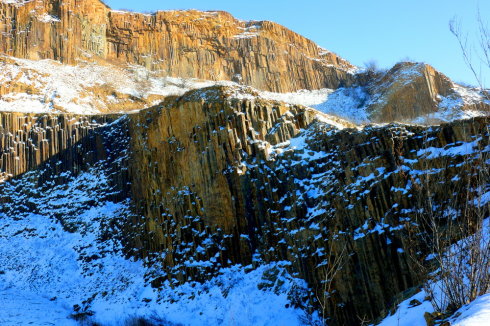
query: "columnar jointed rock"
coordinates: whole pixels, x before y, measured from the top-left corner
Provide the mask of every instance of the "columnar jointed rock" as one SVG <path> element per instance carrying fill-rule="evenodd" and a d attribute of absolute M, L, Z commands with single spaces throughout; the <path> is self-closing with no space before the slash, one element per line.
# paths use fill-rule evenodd
<path fill-rule="evenodd" d="M 60 159 L 58 166 L 53 172 L 60 171 L 67 168 L 77 170 L 77 166 L 82 162 L 90 160 L 92 151 L 84 152 L 89 148 L 82 146 L 85 138 L 95 129 L 99 128 L 107 122 L 113 120 L 108 116 L 84 116 L 62 115 L 42 115 L 4 112 L 0 114 L 0 181 L 17 176 L 28 171 L 35 169 L 45 162 L 64 152 L 64 154 Z M 90 139 L 94 142 L 100 141 L 100 139 Z M 95 142 L 92 148 L 97 147 Z"/>
<path fill-rule="evenodd" d="M 290 148 L 285 142 L 312 120 L 309 112 L 299 107 L 286 108 L 274 103 L 231 100 L 223 89 L 209 89 L 204 92 L 195 92 L 144 113 L 132 116 L 130 127 L 132 157 L 130 167 L 135 205 L 143 219 L 134 222 L 143 226 L 133 245 L 140 248 L 140 255 L 169 272 L 164 276 L 155 272 L 153 283 L 156 287 L 166 277 L 177 282 L 205 279 L 224 266 L 231 264 L 258 264 L 262 261 L 286 260 L 291 262 L 291 271 L 308 282 L 317 292 L 318 299 L 325 300 L 322 293 L 331 283 L 333 292 L 327 301 L 326 315 L 339 324 L 357 324 L 357 315 L 372 319 L 380 315 L 383 308 L 388 308 L 397 294 L 418 283 L 420 277 L 411 267 L 411 261 L 407 254 L 412 243 L 408 240 L 416 213 L 414 199 L 417 194 L 417 183 L 421 175 L 444 173 L 445 188 L 436 190 L 443 200 L 457 181 L 452 178 L 464 169 L 471 170 L 472 156 L 453 155 L 451 148 L 472 141 L 487 132 L 488 119 L 460 122 L 433 129 L 399 126 L 337 131 L 330 126 L 319 123 L 310 124 L 303 136 L 294 139 Z M 331 282 L 326 280 L 331 261 L 342 255 L 346 255 L 344 267 Z M 488 142 L 481 139 L 475 149 L 485 147 Z M 430 155 L 430 149 L 442 153 L 440 157 Z"/>
<path fill-rule="evenodd" d="M 226 234 L 233 232 L 242 221 L 229 217 L 237 215 L 237 209 L 247 204 L 233 197 L 230 187 L 239 187 L 239 176 L 247 170 L 246 162 L 248 157 L 260 160 L 268 159 L 268 149 L 270 145 L 290 139 L 311 122 L 315 114 L 312 110 L 299 107 L 287 107 L 280 103 L 257 100 L 234 100 L 227 97 L 228 88 L 210 88 L 205 90 L 192 92 L 179 99 L 170 99 L 159 107 L 131 116 L 130 132 L 131 136 L 131 153 L 132 191 L 136 204 L 140 206 L 142 215 L 150 217 L 141 240 L 154 252 L 168 251 L 165 261 L 171 266 L 177 263 L 173 256 L 179 254 L 177 249 L 172 248 L 172 242 L 179 246 L 191 241 L 192 236 L 175 229 L 170 220 L 170 215 L 179 224 L 195 223 L 221 230 Z M 205 253 L 201 260 L 212 258 Z M 213 236 L 211 232 L 202 236 Z M 206 219 L 199 221 L 201 217 Z"/>
<path fill-rule="evenodd" d="M 127 241 L 127 252 L 138 257 L 145 257 L 152 269 L 147 277 L 157 287 L 165 278 L 173 281 L 204 280 L 230 264 L 256 265 L 269 261 L 289 261 L 291 272 L 307 281 L 315 292 L 310 295 L 327 303 L 325 313 L 337 324 L 358 324 L 358 315 L 370 319 L 378 317 L 384 307 L 389 308 L 394 296 L 419 282 L 419 276 L 412 268 L 407 254 L 413 243 L 410 237 L 416 212 L 413 199 L 417 197 L 417 185 L 424 175 L 439 176 L 445 183 L 432 189 L 442 202 L 461 181 L 454 177 L 465 171 L 471 172 L 479 161 L 478 150 L 488 147 L 488 119 L 484 118 L 429 128 L 393 125 L 374 128 L 338 130 L 330 125 L 314 121 L 316 114 L 313 110 L 255 98 L 250 94 L 237 94 L 234 88 L 215 87 L 191 92 L 179 98 L 172 98 L 153 108 L 103 126 L 117 117 L 18 114 L 6 113 L 0 115 L 3 178 L 40 167 L 40 175 L 82 171 L 86 165 L 103 161 L 120 200 L 131 197 L 135 211 L 124 224 L 122 237 Z M 326 279 L 332 260 L 343 255 L 343 267 L 333 280 Z M 330 295 L 323 297 L 324 290 L 329 288 Z M 294 298 L 298 303 L 306 298 Z"/>
<path fill-rule="evenodd" d="M 332 53 L 320 48 L 313 42 L 277 24 L 270 22 L 243 22 L 224 12 L 166 11 L 149 15 L 125 12 L 113 11 L 98 0 L 35 0 L 27 2 L 0 2 L 0 53 L 23 58 L 36 59 L 53 59 L 68 63 L 75 63 L 78 59 L 93 60 L 97 58 L 123 64 L 141 64 L 153 70 L 160 70 L 163 75 L 178 77 L 191 77 L 212 80 L 235 80 L 264 90 L 279 91 L 289 91 L 301 89 L 335 88 L 353 83 L 354 77 L 351 72 L 355 67 Z"/>

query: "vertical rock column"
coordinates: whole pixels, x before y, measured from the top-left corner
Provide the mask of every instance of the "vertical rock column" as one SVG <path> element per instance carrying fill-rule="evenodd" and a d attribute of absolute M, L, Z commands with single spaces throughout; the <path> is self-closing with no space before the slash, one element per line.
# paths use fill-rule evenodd
<path fill-rule="evenodd" d="M 19 175 L 37 167 L 60 153 L 66 152 L 62 163 L 65 167 L 76 166 L 75 158 L 76 146 L 93 130 L 100 127 L 110 119 L 104 116 L 46 115 L 3 112 L 0 116 L 0 181 Z"/>

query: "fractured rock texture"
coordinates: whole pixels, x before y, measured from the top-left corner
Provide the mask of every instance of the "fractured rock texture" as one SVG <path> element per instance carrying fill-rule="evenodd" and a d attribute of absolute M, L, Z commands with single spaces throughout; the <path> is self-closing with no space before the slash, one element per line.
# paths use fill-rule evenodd
<path fill-rule="evenodd" d="M 38 115 L 34 114 L 0 112 L 0 180 L 17 176 L 35 168 L 62 152 L 66 152 L 61 163 L 66 167 L 72 167 L 76 169 L 79 160 L 83 160 L 84 155 L 88 159 L 91 151 L 83 152 L 88 148 L 78 145 L 87 138 L 92 131 L 108 121 L 110 117 L 104 116 Z M 92 139 L 95 149 L 100 141 L 100 139 Z"/>
<path fill-rule="evenodd" d="M 152 70 L 157 70 L 166 76 L 199 78 L 209 80 L 234 80 L 260 89 L 274 91 L 290 91 L 302 89 L 335 88 L 352 84 L 355 78 L 349 71 L 355 67 L 332 53 L 320 48 L 313 42 L 277 24 L 270 22 L 242 22 L 224 12 L 176 11 L 158 12 L 150 15 L 112 11 L 98 0 L 35 0 L 18 4 L 0 3 L 0 52 L 12 56 L 31 59 L 53 59 L 72 64 L 79 59 L 105 59 L 114 63 L 143 65 Z"/>
<path fill-rule="evenodd" d="M 131 199 L 134 211 L 120 227 L 117 236 L 125 239 L 127 254 L 146 259 L 150 267 L 148 279 L 155 287 L 167 279 L 176 283 L 192 280 L 204 280 L 218 272 L 220 268 L 234 264 L 256 265 L 270 261 L 290 261 L 290 271 L 307 281 L 314 291 L 310 299 L 324 301 L 332 324 L 358 324 L 357 316 L 362 315 L 372 320 L 391 307 L 395 296 L 420 282 L 410 263 L 411 234 L 416 216 L 417 184 L 427 175 L 439 177 L 446 182 L 433 190 L 439 201 L 449 200 L 448 193 L 462 182 L 453 177 L 472 173 L 482 164 L 477 151 L 488 146 L 488 118 L 483 118 L 430 128 L 394 125 L 340 130 L 315 120 L 315 112 L 300 106 L 286 106 L 278 102 L 247 98 L 237 99 L 228 87 L 214 87 L 191 92 L 179 98 L 171 98 L 156 107 L 116 120 L 115 116 L 92 116 L 45 115 L 2 113 L 1 118 L 2 179 L 12 178 L 30 170 L 40 169 L 39 188 L 45 189 L 50 175 L 58 175 L 64 171 L 81 172 L 88 166 L 101 162 L 100 168 L 106 169 L 118 200 Z M 332 261 L 343 255 L 343 267 L 332 281 L 326 278 Z M 327 288 L 330 296 L 322 296 Z"/>
<path fill-rule="evenodd" d="M 446 182 L 445 187 L 435 190 L 443 201 L 448 199 L 448 189 L 455 189 L 457 181 L 450 181 L 463 170 L 472 173 L 472 165 L 479 160 L 471 155 L 450 154 L 459 146 L 472 146 L 475 151 L 488 145 L 488 119 L 459 122 L 432 129 L 394 125 L 357 131 L 350 129 L 340 131 L 318 122 L 310 124 L 301 136 L 293 139 L 296 149 L 281 143 L 296 135 L 299 128 L 309 121 L 308 112 L 299 107 L 285 113 L 277 104 L 225 99 L 226 95 L 214 89 L 205 100 L 193 95 L 133 117 L 130 124 L 132 158 L 130 168 L 136 208 L 144 218 L 141 232 L 133 246 L 141 248 L 140 255 L 169 271 L 168 278 L 178 281 L 206 279 L 221 267 L 238 263 L 247 265 L 265 261 L 286 260 L 292 263 L 291 270 L 308 281 L 321 298 L 323 289 L 330 285 L 336 291 L 327 302 L 327 314 L 340 324 L 356 324 L 358 314 L 372 319 L 379 316 L 383 307 L 388 308 L 397 294 L 417 284 L 420 280 L 407 255 L 411 245 L 408 235 L 414 227 L 417 185 L 424 175 L 441 175 Z M 349 254 L 344 267 L 331 283 L 325 281 L 332 260 L 345 251 Z M 192 119 L 182 120 L 182 112 L 187 112 Z M 157 278 L 153 281 L 156 287 L 162 280 Z M 433 155 L 431 151 L 442 152 L 441 156 Z"/>

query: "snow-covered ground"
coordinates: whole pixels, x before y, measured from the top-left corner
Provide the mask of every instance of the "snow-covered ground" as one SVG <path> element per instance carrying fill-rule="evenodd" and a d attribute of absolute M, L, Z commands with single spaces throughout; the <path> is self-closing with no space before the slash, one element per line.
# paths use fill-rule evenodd
<path fill-rule="evenodd" d="M 7 4 L 21 4 L 26 1 L 23 0 L 1 0 L 0 2 Z"/>
<path fill-rule="evenodd" d="M 67 317 L 72 313 L 71 307 L 67 305 L 30 291 L 23 291 L 17 287 L 7 285 L 0 281 L 0 325 L 65 325 L 79 325 L 76 321 Z"/>
<path fill-rule="evenodd" d="M 490 324 L 490 294 L 486 294 L 478 298 L 474 301 L 467 305 L 461 308 L 455 313 L 453 318 L 450 319 L 451 325 L 456 326 L 482 326 Z"/>
<path fill-rule="evenodd" d="M 438 96 L 439 103 L 438 106 L 438 111 L 427 115 L 416 118 L 411 122 L 421 124 L 425 124 L 433 122 L 448 122 L 476 117 L 488 114 L 489 113 L 482 112 L 475 110 L 462 110 L 461 108 L 466 105 L 471 106 L 483 102 L 490 104 L 490 101 L 483 96 L 483 94 L 476 89 L 453 84 L 454 94 L 447 96 Z"/>
<path fill-rule="evenodd" d="M 0 111 L 47 113 L 65 112 L 77 114 L 94 114 L 112 111 L 111 107 L 121 106 L 136 99 L 142 100 L 139 109 L 143 109 L 152 105 L 156 105 L 168 96 L 180 96 L 191 90 L 215 86 L 228 86 L 235 89 L 233 97 L 252 100 L 258 98 L 283 102 L 293 105 L 301 105 L 311 107 L 325 113 L 337 116 L 356 123 L 368 123 L 367 114 L 362 106 L 367 96 L 362 88 L 342 89 L 336 91 L 331 89 L 305 90 L 288 93 L 277 93 L 261 91 L 229 81 L 209 81 L 167 77 L 163 77 L 140 66 L 128 66 L 124 68 L 107 65 L 83 62 L 75 66 L 61 64 L 52 60 L 35 61 L 4 56 L 0 63 L 0 84 L 4 85 L 6 93 L 0 96 Z M 30 90 L 18 92 L 14 89 L 20 85 L 22 90 Z"/>
<path fill-rule="evenodd" d="M 235 266 L 221 270 L 220 274 L 203 284 L 189 283 L 175 287 L 165 284 L 160 291 L 153 290 L 147 278 L 148 270 L 141 261 L 128 260 L 124 256 L 119 238 L 120 228 L 129 214 L 127 201 L 115 202 L 109 198 L 113 190 L 109 184 L 107 173 L 102 165 L 98 165 L 76 176 L 66 172 L 37 186 L 37 172 L 28 172 L 19 179 L 0 184 L 0 197 L 10 199 L 0 207 L 0 325 L 76 325 L 75 320 L 70 317 L 76 311 L 90 313 L 89 320 L 104 325 L 121 325 L 133 318 L 142 318 L 167 325 L 302 325 L 308 317 L 302 310 L 292 306 L 291 301 L 299 290 L 307 291 L 305 282 L 289 275 L 286 271 L 284 262 L 263 265 L 256 268 Z M 63 181 L 56 185 L 52 182 L 57 178 Z"/>
<path fill-rule="evenodd" d="M 430 299 L 431 294 L 436 304 L 444 309 L 447 307 L 448 301 L 444 287 L 447 286 L 440 278 L 437 270 L 433 273 L 435 279 L 425 284 L 430 290 L 424 288 L 414 295 L 400 303 L 397 307 L 395 312 L 384 319 L 378 326 L 426 326 L 427 324 L 424 315 L 435 311 L 433 303 Z M 446 319 L 452 326 L 485 326 L 490 324 L 490 294 L 484 294 L 472 302 L 462 307 L 450 317 Z M 444 261 L 447 262 L 455 260 L 457 266 L 461 266 L 460 263 L 466 264 L 470 264 L 466 255 L 465 245 L 471 246 L 473 239 L 477 239 L 484 250 L 487 250 L 490 239 L 490 219 L 485 219 L 482 225 L 482 237 L 473 238 L 473 236 L 461 240 L 451 246 L 444 255 L 447 255 Z M 468 294 L 470 292 L 467 275 L 457 275 L 467 282 L 456 293 L 461 293 L 465 287 Z M 480 202 L 473 205 L 486 205 L 488 202 Z M 464 272 L 468 272 L 460 267 L 457 271 Z M 434 255 L 429 255 L 428 259 Z M 487 198 L 486 193 L 483 197 Z"/>
<path fill-rule="evenodd" d="M 201 88 L 217 85 L 233 85 L 233 82 L 215 82 L 166 77 L 160 77 L 140 66 L 128 66 L 124 68 L 119 68 L 114 66 L 83 62 L 75 66 L 67 65 L 51 60 L 43 60 L 37 61 L 7 57 L 1 57 L 0 64 L 0 83 L 6 90 L 6 94 L 0 96 L 0 111 L 29 112 L 39 113 L 60 112 L 66 112 L 78 114 L 95 114 L 110 111 L 112 106 L 139 99 L 142 103 L 135 102 L 139 110 L 158 103 L 165 97 L 175 95 L 180 96 L 192 89 Z M 21 92 L 14 90 L 20 85 Z M 10 84 L 14 89 L 9 92 Z"/>
<path fill-rule="evenodd" d="M 396 312 L 383 320 L 378 326 L 426 326 L 427 324 L 424 313 L 433 313 L 434 309 L 430 301 L 426 299 L 427 295 L 426 291 L 422 291 L 399 304 Z M 464 306 L 454 313 L 448 320 L 452 326 L 486 326 L 490 324 L 490 293 L 479 297 L 474 301 Z"/>
<path fill-rule="evenodd" d="M 350 88 L 341 88 L 335 91 L 331 91 L 320 103 L 315 103 L 308 105 L 324 113 L 334 115 L 347 120 L 355 124 L 361 125 L 362 124 L 366 124 L 370 122 L 367 110 L 367 103 L 369 100 L 369 96 L 362 87 L 354 87 Z"/>

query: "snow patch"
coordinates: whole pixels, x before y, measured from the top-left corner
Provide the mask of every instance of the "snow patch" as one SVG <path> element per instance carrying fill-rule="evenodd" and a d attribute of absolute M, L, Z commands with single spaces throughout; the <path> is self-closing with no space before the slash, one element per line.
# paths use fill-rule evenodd
<path fill-rule="evenodd" d="M 365 124 L 370 122 L 368 114 L 366 110 L 366 104 L 369 98 L 368 95 L 363 87 L 355 87 L 351 88 L 341 88 L 335 91 L 331 90 L 327 94 L 326 98 L 322 102 L 311 105 L 314 108 L 322 112 L 340 117 L 356 124 Z"/>
<path fill-rule="evenodd" d="M 0 210 L 0 304 L 0 323 L 6 326 L 32 323 L 39 325 L 77 325 L 71 317 L 77 304 L 81 312 L 90 312 L 89 320 L 104 325 L 122 325 L 131 318 L 143 318 L 157 324 L 208 325 L 302 325 L 305 318 L 317 318 L 292 305 L 291 301 L 304 297 L 308 290 L 305 281 L 292 277 L 286 270 L 287 262 L 265 264 L 256 268 L 237 266 L 222 269 L 217 276 L 204 283 L 187 283 L 177 286 L 165 283 L 159 291 L 152 288 L 147 277 L 149 270 L 141 261 L 128 260 L 124 257 L 121 244 L 117 237 L 120 232 L 117 225 L 129 215 L 128 201 L 114 202 L 108 198 L 113 191 L 109 185 L 108 176 L 102 166 L 96 166 L 76 176 L 67 171 L 55 177 L 65 179 L 59 186 L 51 180 L 46 180 L 41 188 L 36 187 L 37 172 L 29 172 L 19 179 L 5 182 L 1 186 L 1 195 L 10 199 Z"/>
<path fill-rule="evenodd" d="M 45 23 L 60 22 L 60 20 L 59 18 L 45 13 L 45 14 L 42 15 L 37 17 L 40 21 Z"/>
<path fill-rule="evenodd" d="M 471 303 L 459 309 L 454 315 L 459 317 L 454 317 L 450 319 L 450 324 L 454 326 L 478 326 L 487 325 L 490 320 L 490 293 L 485 295 L 481 296 Z"/>

